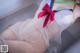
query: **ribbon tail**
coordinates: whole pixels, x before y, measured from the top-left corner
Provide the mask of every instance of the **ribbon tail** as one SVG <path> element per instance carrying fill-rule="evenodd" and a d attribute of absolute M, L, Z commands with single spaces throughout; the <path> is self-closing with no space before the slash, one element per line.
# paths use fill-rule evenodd
<path fill-rule="evenodd" d="M 54 20 L 54 16 L 51 16 L 50 19 L 52 22 Z"/>
<path fill-rule="evenodd" d="M 54 20 L 52 20 L 53 18 L 50 14 L 49 19 L 50 17 L 50 24 L 51 22 L 52 21 Z"/>
<path fill-rule="evenodd" d="M 51 15 L 51 16 L 50 20 L 53 21 L 54 20 L 55 12 L 53 11 Z"/>
<path fill-rule="evenodd" d="M 47 26 L 49 19 L 49 15 L 48 15 L 45 20 L 43 24 L 43 28 Z"/>

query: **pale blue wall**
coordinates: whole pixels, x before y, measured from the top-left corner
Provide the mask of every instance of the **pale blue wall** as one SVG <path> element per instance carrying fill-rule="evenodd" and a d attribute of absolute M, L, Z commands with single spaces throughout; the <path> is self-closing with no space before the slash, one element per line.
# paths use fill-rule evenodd
<path fill-rule="evenodd" d="M 34 3 L 37 3 L 38 0 L 0 0 L 0 18 L 7 16 L 19 10 L 20 9 L 21 9 Z"/>

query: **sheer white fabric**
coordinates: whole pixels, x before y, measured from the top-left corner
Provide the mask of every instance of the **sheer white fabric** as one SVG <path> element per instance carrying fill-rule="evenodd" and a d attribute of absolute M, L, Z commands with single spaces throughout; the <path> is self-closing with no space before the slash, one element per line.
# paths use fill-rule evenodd
<path fill-rule="evenodd" d="M 42 28 L 43 23 L 45 18 L 45 16 L 41 19 L 39 20 L 37 17 L 39 13 L 39 11 L 40 13 L 44 5 L 48 2 L 50 1 L 48 0 L 43 0 L 41 3 L 39 8 L 36 13 L 34 17 L 34 19 L 25 21 L 24 22 L 20 22 L 12 26 L 11 29 L 15 32 L 18 39 L 21 40 L 27 39 L 28 43 L 30 41 L 34 42 L 32 41 L 35 40 L 33 39 L 38 40 L 34 38 L 37 37 L 38 37 L 38 35 L 34 35 L 34 33 L 33 32 L 39 31 L 41 35 L 41 36 L 48 46 L 49 44 L 49 39 L 48 35 L 49 37 L 48 32 L 49 34 L 47 26 L 46 28 Z M 61 11 L 55 14 L 55 21 L 59 26 L 59 27 L 62 31 L 71 25 L 71 22 L 72 24 L 74 20 L 73 17 L 73 13 L 72 12 L 67 10 L 62 10 L 64 11 Z M 33 28 L 35 31 L 33 31 L 31 35 L 28 35 L 30 34 L 26 32 L 30 32 Z M 64 14 L 67 13 L 69 14 Z M 55 25 L 50 25 L 53 26 Z M 29 27 L 29 28 L 28 29 L 28 27 Z"/>

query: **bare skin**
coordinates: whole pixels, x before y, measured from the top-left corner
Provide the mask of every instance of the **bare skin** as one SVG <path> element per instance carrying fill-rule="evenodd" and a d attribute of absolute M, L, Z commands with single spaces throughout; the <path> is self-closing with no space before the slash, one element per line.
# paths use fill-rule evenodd
<path fill-rule="evenodd" d="M 9 52 L 12 53 L 44 53 L 45 49 L 48 47 L 43 40 L 40 34 L 42 34 L 38 31 L 35 30 L 37 29 L 33 27 L 31 26 L 35 25 L 36 22 L 37 24 L 37 20 L 35 23 L 35 19 L 33 19 L 34 24 L 33 25 L 30 25 L 31 23 L 28 24 L 26 28 L 28 30 L 32 27 L 31 31 L 32 33 L 29 33 L 30 36 L 31 34 L 34 35 L 39 35 L 37 36 L 36 37 L 37 41 L 36 39 L 35 43 L 31 43 L 26 40 L 26 37 L 24 40 L 26 41 L 17 40 L 16 34 L 9 28 L 2 33 L 2 38 L 4 38 L 7 45 L 8 43 L 9 47 Z M 48 28 L 49 32 L 48 30 L 49 34 L 48 32 L 49 38 L 49 39 L 53 36 L 59 32 L 60 32 L 60 29 L 56 22 L 53 23 L 55 24 L 51 23 L 53 24 L 49 24 Z M 79 16 L 79 11 L 77 14 L 74 14 L 77 15 Z M 76 16 L 75 17 L 76 19 L 74 21 L 77 19 Z M 33 34 L 33 32 L 34 30 L 35 32 Z M 26 33 L 28 32 L 24 33 L 27 35 Z M 56 6 L 55 8 L 57 8 Z M 60 6 L 60 8 L 61 8 L 61 7 Z M 78 10 L 79 10 L 79 9 L 78 8 Z M 76 11 L 75 10 L 75 12 L 76 12 Z M 29 27 L 28 28 L 28 26 L 29 26 Z M 53 31 L 52 32 L 52 30 L 53 30 Z"/>
<path fill-rule="evenodd" d="M 7 30 L 2 33 L 2 37 L 4 38 L 7 45 L 9 45 L 9 51 L 10 53 L 20 53 L 20 52 L 22 53 L 23 51 L 24 53 L 44 53 L 45 49 L 47 48 L 47 46 L 41 37 L 41 38 L 39 34 L 41 33 L 39 31 L 36 31 L 36 29 L 32 29 L 31 32 L 35 31 L 35 33 L 33 33 L 33 35 L 39 35 L 36 38 L 37 41 L 36 40 L 34 44 L 27 42 L 27 40 L 25 39 L 26 41 L 20 41 L 20 40 L 17 40 L 16 34 L 9 28 Z M 50 39 L 52 36 L 51 35 L 57 33 L 59 31 L 58 26 L 56 24 L 54 24 L 54 27 L 51 28 L 49 28 L 49 30 L 51 33 L 48 33 L 50 35 Z M 28 25 L 29 27 L 27 27 L 27 30 L 28 28 L 32 28 Z M 54 29 L 54 31 L 52 32 L 51 29 Z M 26 49 L 23 49 L 23 48 L 26 48 Z M 36 45 L 38 45 L 37 47 Z M 15 48 L 17 48 L 15 49 Z M 34 49 L 34 48 L 36 48 Z M 32 25 L 31 25 L 32 26 Z M 56 27 L 56 28 L 55 27 Z M 56 30 L 57 29 L 57 30 Z M 27 33 L 27 32 L 26 32 Z M 20 49 L 19 49 L 20 48 Z M 17 49 L 17 50 L 16 49 Z M 16 51 L 15 51 L 16 50 Z"/>

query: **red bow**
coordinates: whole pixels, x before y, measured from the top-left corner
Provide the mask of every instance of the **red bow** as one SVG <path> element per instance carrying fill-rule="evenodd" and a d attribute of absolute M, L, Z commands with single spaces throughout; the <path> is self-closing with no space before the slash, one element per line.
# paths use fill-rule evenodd
<path fill-rule="evenodd" d="M 43 11 L 39 13 L 38 18 L 41 18 L 46 15 L 48 16 L 45 18 L 44 24 L 43 22 L 43 27 L 47 26 L 47 25 L 49 21 L 53 21 L 54 19 L 54 11 L 51 10 L 48 4 L 47 4 L 43 7 L 42 11 L 43 9 Z"/>

